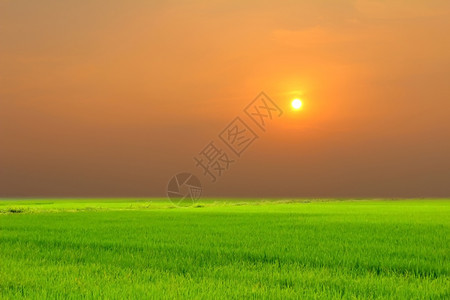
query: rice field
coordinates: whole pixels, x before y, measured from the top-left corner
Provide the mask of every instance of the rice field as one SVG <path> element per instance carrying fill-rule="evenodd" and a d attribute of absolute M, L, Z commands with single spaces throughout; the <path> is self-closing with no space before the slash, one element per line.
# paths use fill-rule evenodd
<path fill-rule="evenodd" d="M 399 200 L 309 200 L 207 199 L 192 207 L 175 207 L 165 199 L 37 199 L 17 200 L 0 199 L 0 299 L 30 298 L 109 299 L 175 298 L 224 299 L 250 298 L 260 299 L 449 299 L 450 235 L 450 201 L 445 199 Z"/>

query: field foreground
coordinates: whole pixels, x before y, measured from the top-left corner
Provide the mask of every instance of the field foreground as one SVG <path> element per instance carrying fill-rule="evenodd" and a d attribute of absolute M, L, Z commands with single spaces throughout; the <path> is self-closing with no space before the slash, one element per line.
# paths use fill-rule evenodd
<path fill-rule="evenodd" d="M 31 200 L 0 200 L 0 298 L 158 298 L 200 298 L 204 299 L 225 298 L 385 298 L 418 299 L 450 299 L 449 255 L 450 251 L 450 200 L 387 201 L 383 200 L 333 201 L 283 200 L 205 200 L 192 207 L 180 209 L 161 199 L 35 199 Z"/>

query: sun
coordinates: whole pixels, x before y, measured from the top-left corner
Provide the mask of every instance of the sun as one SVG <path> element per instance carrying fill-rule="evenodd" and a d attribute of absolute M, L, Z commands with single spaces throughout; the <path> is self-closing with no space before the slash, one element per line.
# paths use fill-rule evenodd
<path fill-rule="evenodd" d="M 299 99 L 294 99 L 293 101 L 292 99 L 291 105 L 293 108 L 293 109 L 297 110 L 301 108 L 302 106 L 302 101 Z"/>

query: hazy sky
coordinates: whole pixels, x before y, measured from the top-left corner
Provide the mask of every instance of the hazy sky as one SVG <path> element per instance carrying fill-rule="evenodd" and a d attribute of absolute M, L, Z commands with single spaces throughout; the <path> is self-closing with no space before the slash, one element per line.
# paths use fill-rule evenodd
<path fill-rule="evenodd" d="M 450 196 L 450 0 L 326 1 L 100 1 L 0 0 L 0 197 L 21 196 L 164 196 L 167 183 L 172 176 L 181 171 L 194 172 L 203 183 L 206 196 L 401 197 Z M 273 120 L 265 133 L 254 128 L 259 137 L 216 183 L 211 183 L 192 159 L 237 116 L 243 116 L 243 110 L 261 91 L 265 91 L 285 112 L 280 118 Z M 303 100 L 303 110 L 296 112 L 290 109 L 290 101 L 297 96 Z"/>

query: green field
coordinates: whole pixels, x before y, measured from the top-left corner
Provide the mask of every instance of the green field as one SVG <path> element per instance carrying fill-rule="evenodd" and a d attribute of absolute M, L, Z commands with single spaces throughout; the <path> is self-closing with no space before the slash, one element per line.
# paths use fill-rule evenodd
<path fill-rule="evenodd" d="M 62 199 L 42 200 L 0 200 L 0 298 L 104 298 L 108 299 L 141 298 L 284 298 L 346 298 L 449 299 L 450 235 L 450 200 L 404 200 L 398 201 L 376 200 L 338 201 L 314 200 L 208 200 L 189 208 L 177 208 L 164 200 L 152 199 Z"/>

